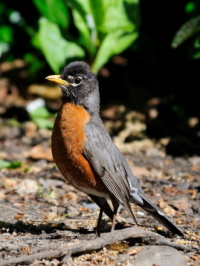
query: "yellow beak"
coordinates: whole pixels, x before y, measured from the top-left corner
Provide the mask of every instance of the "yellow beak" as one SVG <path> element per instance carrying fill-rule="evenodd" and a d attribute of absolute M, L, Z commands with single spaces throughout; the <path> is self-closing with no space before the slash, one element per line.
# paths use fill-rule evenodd
<path fill-rule="evenodd" d="M 46 76 L 48 77 L 44 78 L 50 81 L 55 82 L 61 85 L 70 86 L 71 84 L 65 80 L 62 79 L 60 75 L 49 75 L 51 76 Z"/>

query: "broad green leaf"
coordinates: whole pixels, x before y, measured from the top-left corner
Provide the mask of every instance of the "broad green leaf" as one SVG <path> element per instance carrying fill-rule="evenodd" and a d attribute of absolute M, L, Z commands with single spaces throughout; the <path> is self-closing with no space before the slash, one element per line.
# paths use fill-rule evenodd
<path fill-rule="evenodd" d="M 139 0 L 124 0 L 124 5 L 125 11 L 130 21 L 135 24 L 136 28 L 138 29 L 141 23 L 141 19 L 140 8 Z"/>
<path fill-rule="evenodd" d="M 10 163 L 10 165 L 6 168 L 11 169 L 15 169 L 21 167 L 21 162 L 17 161 Z"/>
<path fill-rule="evenodd" d="M 105 1 L 103 0 L 89 0 L 89 2 L 92 14 L 94 18 L 95 23 L 97 28 L 102 26 L 103 24 L 104 19 L 105 15 L 105 10 L 106 10 L 104 5 L 105 3 Z"/>
<path fill-rule="evenodd" d="M 4 168 L 13 169 L 21 167 L 21 162 L 15 161 L 17 162 L 9 162 L 4 160 L 0 160 L 0 170 Z"/>
<path fill-rule="evenodd" d="M 15 127 L 19 127 L 21 124 L 19 121 L 13 118 L 12 118 L 8 120 L 8 124 L 11 126 Z"/>
<path fill-rule="evenodd" d="M 196 48 L 200 48 L 200 37 L 199 37 L 195 40 L 194 47 Z"/>
<path fill-rule="evenodd" d="M 200 50 L 197 50 L 199 51 L 192 55 L 194 56 L 191 56 L 195 59 L 199 59 L 200 57 Z"/>
<path fill-rule="evenodd" d="M 94 18 L 92 14 L 89 2 L 89 0 L 69 0 L 68 2 L 70 3 L 72 7 L 72 11 L 74 18 L 74 22 L 79 31 L 81 35 L 80 40 L 79 40 L 81 44 L 83 44 L 86 49 L 92 56 L 94 55 L 96 50 L 97 36 L 96 26 L 94 20 Z"/>
<path fill-rule="evenodd" d="M 194 45 L 190 50 L 192 51 L 190 53 L 192 54 L 192 58 L 197 59 L 199 59 L 200 57 L 200 37 L 196 38 L 196 39 L 194 43 Z"/>
<path fill-rule="evenodd" d="M 1 58 L 2 54 L 8 52 L 10 48 L 10 44 L 9 46 L 8 43 L 2 42 L 0 42 L 0 56 Z"/>
<path fill-rule="evenodd" d="M 196 17 L 191 19 L 181 26 L 181 27 L 175 35 L 173 39 L 171 44 L 172 48 L 176 48 L 186 40 L 195 34 L 200 31 L 200 16 L 198 16 Z"/>
<path fill-rule="evenodd" d="M 123 33 L 125 32 L 121 30 L 109 34 L 105 37 L 98 51 L 97 55 L 93 64 L 92 69 L 96 74 L 104 64 L 107 63 L 110 58 L 115 55 L 119 54 L 129 47 L 137 38 L 138 37 L 138 33 L 137 32 L 129 33 Z"/>
<path fill-rule="evenodd" d="M 54 23 L 44 18 L 42 18 L 39 22 L 39 28 L 38 39 L 40 44 L 40 48 L 42 51 L 47 61 L 56 74 L 60 72 L 60 68 L 64 66 L 66 59 L 76 58 L 80 58 L 84 57 L 84 50 L 74 42 L 70 42 L 64 39 L 61 34 L 59 27 Z"/>
<path fill-rule="evenodd" d="M 7 8 L 5 4 L 5 3 L 0 2 L 0 12 L 1 16 L 2 14 L 6 14 L 4 13 L 8 10 L 6 10 Z"/>
<path fill-rule="evenodd" d="M 81 35 L 79 39 L 79 42 L 88 50 L 90 49 L 92 44 L 91 40 L 90 31 L 86 21 L 80 14 L 76 9 L 72 10 L 74 19 L 74 22 Z"/>
<path fill-rule="evenodd" d="M 67 6 L 63 0 L 42 0 L 44 1 L 38 0 L 33 0 L 33 1 L 40 12 L 42 16 L 46 17 L 48 20 L 52 21 L 61 26 L 67 28 L 69 25 L 69 12 Z"/>
<path fill-rule="evenodd" d="M 38 128 L 42 128 L 53 129 L 54 123 L 51 119 L 39 118 L 34 118 L 33 120 L 36 124 L 38 127 Z"/>
<path fill-rule="evenodd" d="M 11 27 L 6 25 L 2 25 L 1 27 L 0 25 L 0 42 L 2 42 L 9 43 L 9 44 L 13 42 L 13 31 Z"/>
<path fill-rule="evenodd" d="M 89 0 L 67 0 L 67 3 L 71 5 L 73 9 L 77 10 L 80 15 L 84 18 L 85 18 L 86 14 L 92 13 L 91 12 L 89 2 Z"/>
<path fill-rule="evenodd" d="M 46 107 L 40 107 L 30 113 L 30 116 L 33 118 L 47 118 L 51 115 L 50 114 Z"/>
<path fill-rule="evenodd" d="M 104 0 L 104 5 L 103 24 L 102 22 L 101 27 L 98 28 L 101 32 L 106 33 L 110 33 L 114 31 L 122 29 L 125 31 L 132 31 L 135 29 L 135 25 L 134 24 L 129 18 L 126 12 L 123 0 Z"/>
<path fill-rule="evenodd" d="M 196 8 L 196 3 L 193 1 L 191 1 L 187 3 L 185 7 L 185 11 L 188 13 L 189 13 L 193 12 Z"/>
<path fill-rule="evenodd" d="M 7 168 L 11 163 L 7 161 L 3 160 L 0 160 L 0 170 L 4 168 Z"/>

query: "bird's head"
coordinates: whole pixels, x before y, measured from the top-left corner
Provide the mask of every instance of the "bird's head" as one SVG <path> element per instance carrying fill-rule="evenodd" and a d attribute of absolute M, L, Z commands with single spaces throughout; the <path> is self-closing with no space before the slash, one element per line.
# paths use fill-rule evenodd
<path fill-rule="evenodd" d="M 93 113 L 99 112 L 99 95 L 98 82 L 96 78 L 96 75 L 92 72 L 90 67 L 86 63 L 77 61 L 79 62 L 73 62 L 66 66 L 63 70 L 61 75 L 53 75 L 46 77 L 46 79 L 55 82 L 61 86 L 63 97 L 64 102 L 70 102 L 75 104 L 84 106 L 85 110 L 86 108 L 90 114 L 95 114 Z"/>

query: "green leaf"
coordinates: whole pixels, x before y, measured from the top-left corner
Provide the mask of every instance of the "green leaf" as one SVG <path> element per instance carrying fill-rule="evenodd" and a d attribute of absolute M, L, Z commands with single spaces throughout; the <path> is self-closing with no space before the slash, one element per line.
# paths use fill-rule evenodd
<path fill-rule="evenodd" d="M 199 37 L 195 40 L 194 47 L 196 48 L 200 48 L 200 37 Z"/>
<path fill-rule="evenodd" d="M 172 41 L 171 46 L 172 48 L 176 48 L 185 41 L 189 38 L 195 34 L 200 31 L 200 16 L 198 16 L 196 17 L 191 19 L 181 26 L 181 27 L 175 35 Z"/>
<path fill-rule="evenodd" d="M 5 42 L 11 44 L 13 41 L 13 31 L 11 27 L 6 25 L 2 25 L 1 27 L 0 25 L 0 42 Z"/>
<path fill-rule="evenodd" d="M 92 14 L 94 18 L 95 24 L 96 22 L 97 29 L 99 26 L 100 28 L 102 24 L 103 26 L 103 23 L 105 15 L 105 5 L 104 7 L 105 1 L 103 0 L 98 0 L 98 4 L 97 1 L 93 0 L 89 0 L 89 2 Z"/>
<path fill-rule="evenodd" d="M 85 19 L 86 19 L 86 15 L 90 13 L 91 13 L 89 2 L 89 0 L 68 0 L 68 2 L 72 7 L 73 9 L 77 10 L 80 15 Z"/>
<path fill-rule="evenodd" d="M 195 53 L 194 53 L 192 57 L 195 59 L 199 59 L 200 57 L 200 50 L 199 50 Z"/>
<path fill-rule="evenodd" d="M 39 118 L 34 118 L 33 120 L 36 124 L 38 127 L 39 128 L 53 129 L 54 123 L 51 119 Z"/>
<path fill-rule="evenodd" d="M 36 6 L 40 12 L 42 16 L 46 17 L 47 19 L 52 21 L 61 26 L 67 28 L 69 25 L 69 12 L 67 7 L 64 1 L 62 0 L 42 0 L 44 1 L 38 0 L 33 0 Z"/>
<path fill-rule="evenodd" d="M 93 56 L 95 54 L 96 50 L 97 37 L 96 26 L 94 20 L 94 18 L 91 12 L 90 3 L 89 5 L 89 0 L 69 0 L 68 2 L 73 6 L 72 10 L 74 18 L 74 22 L 79 31 L 81 36 L 79 40 L 81 44 L 85 47 L 89 54 Z"/>
<path fill-rule="evenodd" d="M 91 41 L 90 31 L 86 21 L 82 15 L 76 10 L 74 9 L 72 10 L 73 14 L 74 20 L 75 25 L 79 31 L 80 32 L 80 36 L 79 40 L 80 44 L 81 44 L 89 51 L 94 49 L 93 45 Z"/>
<path fill-rule="evenodd" d="M 194 11 L 196 9 L 196 5 L 194 1 L 191 1 L 187 3 L 185 7 L 185 9 L 186 13 L 190 13 Z"/>
<path fill-rule="evenodd" d="M 132 23 L 134 23 L 134 24 L 136 27 L 138 29 L 141 23 L 141 18 L 140 7 L 139 0 L 124 0 L 124 5 L 125 11 L 127 15 L 127 16 Z"/>
<path fill-rule="evenodd" d="M 4 53 L 8 52 L 10 48 L 10 44 L 9 46 L 8 44 L 4 42 L 0 42 L 0 56 Z"/>
<path fill-rule="evenodd" d="M 40 107 L 35 110 L 31 112 L 30 111 L 30 115 L 32 119 L 37 118 L 49 118 L 50 116 L 50 114 L 46 107 Z"/>
<path fill-rule="evenodd" d="M 13 118 L 12 118 L 8 120 L 8 124 L 11 126 L 16 127 L 20 127 L 21 123 L 17 120 Z"/>
<path fill-rule="evenodd" d="M 4 160 L 0 160 L 0 170 L 4 168 L 13 169 L 15 169 L 21 167 L 21 162 L 15 161 L 17 162 L 9 162 Z"/>
<path fill-rule="evenodd" d="M 4 168 L 7 168 L 10 164 L 10 162 L 2 160 L 0 160 L 0 170 Z"/>
<path fill-rule="evenodd" d="M 21 162 L 17 161 L 10 163 L 10 165 L 6 168 L 11 169 L 15 169 L 21 167 Z"/>
<path fill-rule="evenodd" d="M 129 47 L 137 38 L 138 37 L 138 33 L 137 32 L 131 33 L 125 33 L 125 32 L 121 30 L 109 34 L 105 37 L 99 49 L 93 65 L 92 69 L 96 74 L 104 64 L 107 63 L 110 58 L 111 57 L 115 55 L 119 54 Z"/>
<path fill-rule="evenodd" d="M 42 18 L 39 22 L 39 34 L 38 38 L 40 43 L 40 48 L 42 51 L 47 61 L 55 73 L 60 73 L 60 68 L 64 66 L 66 59 L 77 58 L 83 58 L 84 56 L 84 50 L 74 42 L 70 42 L 64 39 L 61 35 L 61 33 L 59 27 L 54 23 L 44 18 Z"/>
<path fill-rule="evenodd" d="M 123 0 L 104 0 L 104 13 L 102 14 L 103 18 L 103 20 L 100 27 L 98 27 L 99 30 L 104 33 L 114 33 L 112 32 L 118 30 L 122 29 L 125 31 L 134 31 L 135 27 L 136 28 L 134 23 L 130 20 L 127 13 L 125 9 L 124 2 Z"/>

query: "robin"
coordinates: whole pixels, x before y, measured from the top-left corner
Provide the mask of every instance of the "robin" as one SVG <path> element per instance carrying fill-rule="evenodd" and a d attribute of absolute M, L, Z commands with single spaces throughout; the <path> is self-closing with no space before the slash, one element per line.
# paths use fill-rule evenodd
<path fill-rule="evenodd" d="M 150 214 L 170 231 L 175 234 L 183 235 L 179 228 L 175 225 L 159 207 L 147 197 L 139 184 L 137 179 L 131 170 L 124 156 L 115 145 L 105 128 L 99 114 L 100 103 L 98 82 L 96 76 L 85 62 L 73 62 L 65 67 L 61 75 L 52 75 L 45 78 L 60 85 L 63 95 L 63 103 L 56 118 L 52 134 L 52 152 L 55 162 L 65 179 L 76 188 L 84 192 L 100 207 L 100 211 L 97 226 L 97 232 L 100 236 L 100 225 L 103 212 L 112 220 L 112 226 L 111 231 L 114 230 L 117 211 L 120 205 L 124 206 L 135 221 L 135 217 L 130 207 L 130 202 L 138 205 Z M 108 203 L 106 199 L 110 199 L 113 205 L 113 211 Z"/>

